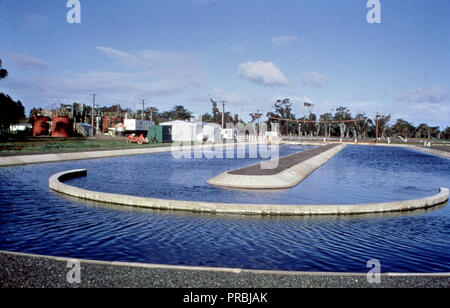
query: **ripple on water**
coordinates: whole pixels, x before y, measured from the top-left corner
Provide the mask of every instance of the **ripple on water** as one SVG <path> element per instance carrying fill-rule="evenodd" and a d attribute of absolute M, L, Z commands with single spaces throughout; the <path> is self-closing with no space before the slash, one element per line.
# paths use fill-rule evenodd
<path fill-rule="evenodd" d="M 71 169 L 88 168 L 89 174 L 86 178 L 70 180 L 70 184 L 90 189 L 163 198 L 179 198 L 197 201 L 295 204 L 356 203 L 392 201 L 423 197 L 436 193 L 439 186 L 450 186 L 450 160 L 403 149 L 349 146 L 298 186 L 290 190 L 271 192 L 238 191 L 222 189 L 206 185 L 206 179 L 225 171 L 253 164 L 256 160 L 174 160 L 170 154 L 147 155 L 8 168 L 0 168 L 0 249 L 79 258 L 186 265 L 310 271 L 340 271 L 365 272 L 368 259 L 380 259 L 383 272 L 450 272 L 450 209 L 445 206 L 434 210 L 403 214 L 353 217 L 315 217 L 270 218 L 200 215 L 115 208 L 71 199 L 49 192 L 48 179 L 52 174 Z M 287 154 L 308 148 L 304 147 L 283 147 L 280 152 Z"/>

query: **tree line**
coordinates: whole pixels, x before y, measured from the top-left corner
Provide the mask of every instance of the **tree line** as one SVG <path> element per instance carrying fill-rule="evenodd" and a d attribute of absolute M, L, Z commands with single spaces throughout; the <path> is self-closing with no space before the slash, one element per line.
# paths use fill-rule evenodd
<path fill-rule="evenodd" d="M 172 121 L 178 120 L 182 120 L 184 121 L 192 119 L 194 115 L 191 111 L 182 105 L 176 105 L 167 111 L 161 111 L 156 107 L 149 107 L 144 110 L 144 117 L 147 121 L 151 119 L 157 124 Z M 211 123 L 222 124 L 222 112 L 219 108 L 217 102 L 211 99 L 211 112 L 207 112 L 203 114 L 197 119 L 204 122 Z M 242 121 L 237 114 L 232 115 L 231 112 L 224 112 L 224 122 L 236 124 Z M 142 109 L 138 110 L 135 113 L 130 109 L 125 110 L 134 117 L 139 118 L 142 114 Z M 112 108 L 114 111 L 114 105 Z"/>
<path fill-rule="evenodd" d="M 282 134 L 285 135 L 298 135 L 299 133 L 304 136 L 318 137 L 319 136 L 324 137 L 353 138 L 362 139 L 379 137 L 380 138 L 394 137 L 411 138 L 444 139 L 450 139 L 450 126 L 441 131 L 439 127 L 431 126 L 423 122 L 417 126 L 403 119 L 398 119 L 393 122 L 390 114 L 379 114 L 374 118 L 370 118 L 363 112 L 352 115 L 351 111 L 346 107 L 342 106 L 331 112 L 318 115 L 311 112 L 306 115 L 297 117 L 293 112 L 292 103 L 290 99 L 277 100 L 273 107 L 273 111 L 267 113 L 267 124 L 278 123 Z"/>
<path fill-rule="evenodd" d="M 8 132 L 11 125 L 19 123 L 20 119 L 25 118 L 25 110 L 23 104 L 19 101 L 15 101 L 8 95 L 0 91 L 0 137 L 4 137 Z M 8 71 L 3 68 L 1 58 L 0 61 L 0 80 L 4 79 L 8 77 Z"/>

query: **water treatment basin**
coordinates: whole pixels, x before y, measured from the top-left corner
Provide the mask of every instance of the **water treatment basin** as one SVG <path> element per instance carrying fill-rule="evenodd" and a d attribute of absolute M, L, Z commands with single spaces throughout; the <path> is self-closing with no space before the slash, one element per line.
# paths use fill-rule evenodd
<path fill-rule="evenodd" d="M 434 195 L 439 187 L 448 187 L 450 182 L 450 160 L 402 148 L 354 146 L 348 146 L 299 185 L 291 189 L 271 191 L 229 190 L 206 185 L 206 180 L 223 172 L 240 168 L 256 163 L 255 159 L 175 159 L 168 153 L 2 168 L 0 170 L 0 250 L 4 250 L 78 258 L 183 265 L 312 271 L 365 272 L 368 259 L 380 259 L 382 272 L 450 272 L 450 209 L 445 205 L 425 211 L 385 215 L 368 215 L 353 217 L 243 217 L 127 209 L 68 198 L 48 190 L 48 178 L 53 174 L 67 170 L 83 168 L 90 170 L 87 177 L 69 180 L 70 185 L 99 191 L 167 199 L 238 203 L 315 204 L 349 204 L 406 200 Z M 282 146 L 280 155 L 288 155 L 311 147 L 293 146 Z"/>

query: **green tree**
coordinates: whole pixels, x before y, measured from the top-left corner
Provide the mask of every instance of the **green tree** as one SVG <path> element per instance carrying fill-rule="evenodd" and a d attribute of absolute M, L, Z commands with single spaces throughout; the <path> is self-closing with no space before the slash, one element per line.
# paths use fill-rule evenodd
<path fill-rule="evenodd" d="M 155 107 L 149 107 L 145 110 L 145 114 L 149 116 L 147 117 L 152 117 L 152 118 L 156 125 L 158 125 L 161 123 L 169 121 L 169 119 L 163 116 L 159 109 Z"/>
<path fill-rule="evenodd" d="M 323 127 L 323 135 L 328 138 L 331 137 L 331 130 L 332 124 L 330 123 L 324 123 L 320 125 Z M 332 114 L 330 113 L 321 114 L 319 118 L 321 122 L 328 122 L 333 121 L 334 118 Z"/>
<path fill-rule="evenodd" d="M 317 118 L 316 114 L 312 113 L 310 113 L 308 117 L 308 121 L 309 121 L 306 125 L 307 131 L 311 136 L 316 135 L 318 134 L 317 129 L 319 127 L 318 124 L 311 122 L 312 121 L 316 122 L 317 120 Z"/>
<path fill-rule="evenodd" d="M 25 118 L 25 111 L 24 107 L 20 101 L 16 102 L 9 96 L 3 93 L 0 93 L 0 134 L 3 135 L 9 131 L 11 124 L 17 124 L 21 118 Z M 2 62 L 0 58 L 0 80 L 6 78 L 8 74 L 7 70 L 2 68 Z"/>
<path fill-rule="evenodd" d="M 277 100 L 273 107 L 275 112 L 268 112 L 267 114 L 268 120 L 268 124 L 273 123 L 280 123 L 280 126 L 281 132 L 288 134 L 292 132 L 296 133 L 296 124 L 289 121 L 284 120 L 272 119 L 275 118 L 288 119 L 295 120 L 295 114 L 292 113 L 292 104 L 289 98 L 282 100 Z M 284 129 L 281 128 L 284 123 Z"/>
<path fill-rule="evenodd" d="M 211 98 L 212 108 L 212 117 L 211 115 L 212 121 L 210 122 L 220 124 L 222 123 L 222 118 L 221 120 L 222 115 L 219 108 L 218 107 L 218 103 L 212 99 Z"/>
<path fill-rule="evenodd" d="M 397 120 L 393 127 L 392 126 L 393 133 L 394 133 L 403 137 L 413 138 L 416 134 L 416 129 L 414 125 L 407 121 L 402 119 L 397 119 Z"/>
<path fill-rule="evenodd" d="M 416 137 L 419 138 L 426 138 L 430 139 L 431 137 L 431 133 L 432 129 L 425 123 L 420 123 L 416 130 Z"/>
<path fill-rule="evenodd" d="M 259 123 L 263 114 L 259 112 L 259 110 L 256 111 L 258 112 L 249 114 L 251 118 L 251 123 Z"/>
<path fill-rule="evenodd" d="M 367 117 L 365 113 L 359 113 L 355 116 L 354 120 L 358 120 L 359 121 L 352 122 L 349 126 L 354 138 L 363 139 L 368 135 L 369 129 L 369 123 Z"/>
<path fill-rule="evenodd" d="M 450 140 L 450 127 L 446 127 L 446 128 L 442 133 L 442 138 L 446 140 Z"/>
<path fill-rule="evenodd" d="M 2 61 L 0 58 L 0 79 L 3 79 L 7 77 L 8 76 L 8 72 L 7 70 L 2 68 Z"/>
<path fill-rule="evenodd" d="M 25 111 L 24 107 L 20 101 L 16 102 L 12 100 L 10 96 L 3 94 L 5 93 L 0 93 L 0 134 L 4 135 L 8 132 L 11 125 L 16 124 L 20 121 L 19 120 L 25 117 Z"/>
<path fill-rule="evenodd" d="M 440 127 L 431 127 L 430 138 L 432 138 L 441 139 L 442 133 L 440 130 Z"/>
<path fill-rule="evenodd" d="M 387 133 L 389 130 L 389 123 L 391 119 L 391 115 L 390 114 L 388 115 L 377 115 L 373 122 L 376 127 L 378 127 L 378 132 L 379 137 L 384 138 L 386 137 Z M 377 125 L 378 122 L 378 126 Z"/>
<path fill-rule="evenodd" d="M 175 105 L 169 112 L 170 120 L 189 120 L 193 117 L 192 113 L 183 106 L 181 105 Z"/>
<path fill-rule="evenodd" d="M 339 128 L 340 132 L 340 137 L 343 138 L 344 138 L 346 131 L 347 133 L 348 126 L 348 122 L 345 121 L 351 120 L 351 115 L 349 109 L 346 107 L 340 107 L 336 109 L 336 114 L 335 112 L 334 119 L 337 121 L 343 121 L 338 123 Z"/>
<path fill-rule="evenodd" d="M 202 115 L 202 121 L 204 122 L 211 123 L 215 123 L 214 120 L 213 115 L 212 117 L 210 113 L 206 113 Z"/>
<path fill-rule="evenodd" d="M 208 113 L 203 114 L 202 116 L 202 120 L 203 122 L 214 123 L 221 125 L 222 123 L 222 113 L 219 108 L 217 102 L 212 99 L 211 98 L 212 108 L 212 114 Z M 239 123 L 239 119 L 238 115 L 236 115 L 232 116 L 231 112 L 225 112 L 224 117 L 225 126 L 228 123 L 232 123 L 234 124 Z"/>

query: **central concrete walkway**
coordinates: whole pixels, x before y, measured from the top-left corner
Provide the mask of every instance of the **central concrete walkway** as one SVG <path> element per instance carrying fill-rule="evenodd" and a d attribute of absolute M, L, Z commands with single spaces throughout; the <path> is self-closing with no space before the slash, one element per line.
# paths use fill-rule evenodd
<path fill-rule="evenodd" d="M 307 151 L 301 152 L 283 157 L 277 160 L 273 160 L 244 168 L 223 173 L 207 181 L 208 184 L 224 188 L 247 189 L 287 189 L 296 186 L 305 179 L 312 173 L 327 162 L 345 148 L 346 144 L 329 144 Z"/>
<path fill-rule="evenodd" d="M 264 169 L 261 163 L 255 165 L 232 171 L 228 172 L 229 174 L 240 175 L 259 175 L 264 176 L 269 175 L 273 175 L 277 174 L 281 172 L 316 156 L 322 153 L 334 148 L 338 146 L 338 144 L 330 144 L 322 146 L 309 150 L 300 152 L 280 158 L 276 168 Z"/>

